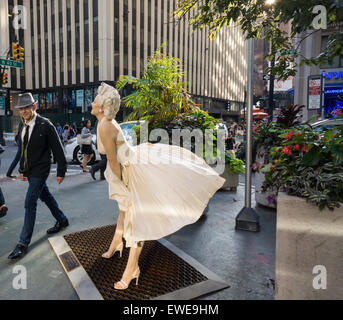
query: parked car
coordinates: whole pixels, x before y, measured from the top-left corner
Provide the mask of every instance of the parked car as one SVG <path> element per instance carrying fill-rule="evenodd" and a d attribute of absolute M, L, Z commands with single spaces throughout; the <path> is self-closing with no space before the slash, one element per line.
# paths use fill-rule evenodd
<path fill-rule="evenodd" d="M 311 125 L 314 131 L 326 131 L 330 129 L 336 129 L 342 126 L 343 126 L 343 119 L 325 119 L 312 124 Z"/>
<path fill-rule="evenodd" d="M 76 164 L 81 164 L 83 160 L 83 155 L 81 151 L 80 145 L 77 144 L 77 138 L 75 137 L 70 139 L 65 146 L 65 150 L 67 161 L 71 161 Z M 130 121 L 128 122 L 119 123 L 121 127 L 126 139 L 127 139 L 128 143 L 132 144 L 132 138 L 133 140 L 132 134 L 134 131 L 133 129 L 134 125 L 138 125 L 144 121 Z M 88 163 L 88 165 L 93 165 L 96 161 L 101 159 L 100 155 L 95 147 L 96 138 L 96 134 L 93 134 L 92 140 L 93 142 L 93 155 L 92 159 Z"/>

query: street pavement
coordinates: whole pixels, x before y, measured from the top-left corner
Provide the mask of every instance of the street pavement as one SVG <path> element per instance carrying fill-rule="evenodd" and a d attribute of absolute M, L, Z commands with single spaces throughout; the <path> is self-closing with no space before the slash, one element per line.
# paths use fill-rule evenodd
<path fill-rule="evenodd" d="M 252 204 L 260 217 L 261 232 L 235 231 L 235 218 L 244 204 L 244 176 L 241 176 L 237 192 L 218 191 L 209 202 L 209 210 L 206 216 L 193 224 L 186 226 L 177 232 L 164 238 L 188 254 L 229 283 L 231 287 L 199 298 L 204 300 L 253 299 L 274 299 L 275 259 L 276 211 L 255 205 L 254 194 L 252 196 Z M 9 210 L 7 216 L 0 219 L 0 299 L 9 300 L 19 299 L 74 300 L 78 297 L 48 241 L 46 230 L 54 225 L 55 221 L 46 206 L 39 200 L 35 228 L 28 254 L 22 259 L 16 262 L 10 262 L 7 257 L 17 243 L 23 222 L 24 214 L 24 201 L 27 188 L 27 182 L 7 179 L 5 173 L 16 152 L 16 147 L 9 143 L 4 152 L 0 169 L 0 182 Z M 115 223 L 118 213 L 118 207 L 116 202 L 108 199 L 108 187 L 106 181 L 100 181 L 97 173 L 98 180 L 94 181 L 89 174 L 82 173 L 79 166 L 70 165 L 64 182 L 59 186 L 56 181 L 56 171 L 54 167 L 48 181 L 48 186 L 70 222 L 70 226 L 58 235 L 62 235 Z M 14 289 L 13 281 L 17 275 L 14 266 L 25 266 L 27 273 L 27 289 Z"/>

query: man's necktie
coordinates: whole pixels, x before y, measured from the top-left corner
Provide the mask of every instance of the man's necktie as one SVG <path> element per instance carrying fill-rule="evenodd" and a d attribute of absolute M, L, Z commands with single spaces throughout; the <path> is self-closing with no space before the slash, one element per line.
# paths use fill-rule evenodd
<path fill-rule="evenodd" d="M 24 172 L 27 170 L 28 163 L 27 162 L 27 148 L 29 137 L 29 125 L 25 125 L 25 133 L 22 146 L 21 151 L 20 167 L 23 168 Z"/>

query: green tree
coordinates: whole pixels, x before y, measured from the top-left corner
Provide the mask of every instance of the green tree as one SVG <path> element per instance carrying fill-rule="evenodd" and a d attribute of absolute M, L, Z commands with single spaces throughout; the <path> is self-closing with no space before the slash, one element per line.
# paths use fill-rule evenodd
<path fill-rule="evenodd" d="M 277 0 L 270 6 L 266 0 L 180 0 L 177 9 L 174 13 L 179 18 L 191 11 L 193 12 L 193 17 L 190 21 L 194 28 L 202 29 L 205 25 L 209 28 L 211 38 L 216 37 L 216 32 L 224 26 L 233 23 L 238 24 L 247 38 L 262 38 L 266 39 L 273 44 L 273 50 L 267 57 L 270 61 L 275 57 L 276 64 L 272 71 L 278 80 L 285 79 L 289 76 L 295 76 L 298 65 L 297 58 L 300 57 L 300 64 L 319 64 L 327 62 L 331 63 L 336 56 L 343 57 L 343 33 L 333 33 L 329 36 L 329 40 L 327 45 L 319 55 L 315 57 L 303 57 L 299 51 L 300 43 L 311 34 L 319 31 L 313 23 L 318 16 L 318 12 L 314 11 L 315 6 L 321 5 L 325 7 L 327 12 L 327 25 L 333 24 L 343 20 L 343 0 Z M 280 29 L 280 25 L 290 23 L 291 29 L 290 35 Z"/>
<path fill-rule="evenodd" d="M 165 45 L 163 44 L 154 54 L 151 58 L 148 59 L 147 65 L 141 78 L 125 75 L 120 76 L 116 84 L 117 89 L 121 90 L 129 84 L 132 84 L 134 92 L 122 99 L 126 107 L 134 109 L 126 118 L 125 121 L 144 119 L 152 122 L 160 120 L 164 120 L 169 121 L 176 118 L 180 114 L 184 112 L 189 112 L 195 109 L 196 105 L 191 99 L 190 95 L 185 88 L 186 83 L 182 81 L 183 73 L 179 59 L 162 54 L 160 49 Z"/>

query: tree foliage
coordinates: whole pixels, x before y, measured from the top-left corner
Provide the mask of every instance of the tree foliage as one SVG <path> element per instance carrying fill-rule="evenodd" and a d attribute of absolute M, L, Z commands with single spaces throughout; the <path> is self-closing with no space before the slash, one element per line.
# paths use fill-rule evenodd
<path fill-rule="evenodd" d="M 191 99 L 190 95 L 185 88 L 186 84 L 182 81 L 183 73 L 179 59 L 162 54 L 161 51 L 163 44 L 148 61 L 141 78 L 125 75 L 120 76 L 116 84 L 118 90 L 124 89 L 128 84 L 132 85 L 134 92 L 122 99 L 126 106 L 133 109 L 132 113 L 126 117 L 125 121 L 141 119 L 149 119 L 150 121 L 162 119 L 172 120 L 179 114 L 183 112 L 188 112 L 193 111 L 196 105 Z"/>
<path fill-rule="evenodd" d="M 276 62 L 272 71 L 278 80 L 285 79 L 289 76 L 295 76 L 297 68 L 300 64 L 319 64 L 327 62 L 331 63 L 336 56 L 343 57 L 343 32 L 331 33 L 327 46 L 317 57 L 306 57 L 300 54 L 300 43 L 308 36 L 312 33 L 319 31 L 314 28 L 313 23 L 318 13 L 314 12 L 314 7 L 320 5 L 325 6 L 327 13 L 327 24 L 331 25 L 343 20 L 343 0 L 275 0 L 274 5 L 268 5 L 265 0 L 179 0 L 177 10 L 173 13 L 180 18 L 189 12 L 193 12 L 190 21 L 194 28 L 203 29 L 206 25 L 209 29 L 211 38 L 215 37 L 218 30 L 233 23 L 239 25 L 247 38 L 263 38 L 268 40 L 272 45 L 271 53 L 266 57 L 271 61 L 274 57 Z M 290 22 L 291 29 L 289 34 L 279 27 Z M 297 61 L 298 56 L 300 61 Z"/>

